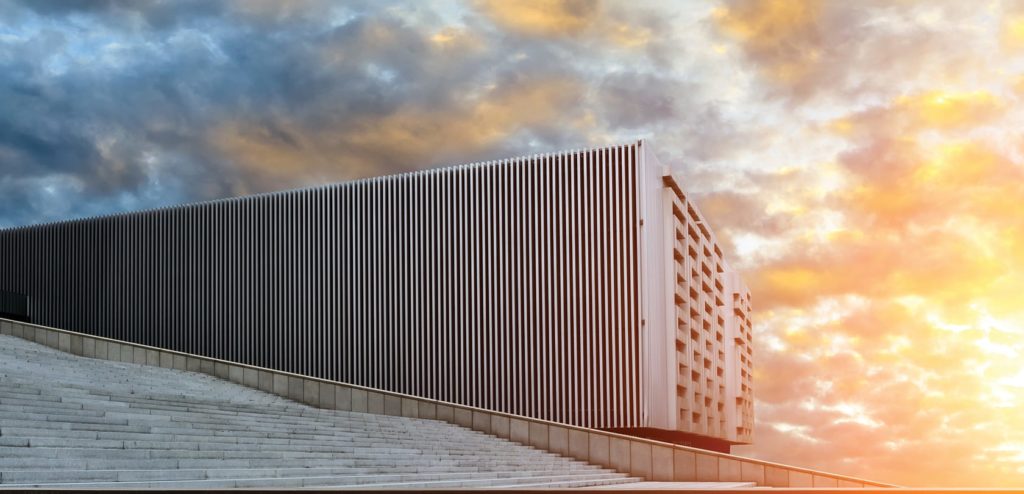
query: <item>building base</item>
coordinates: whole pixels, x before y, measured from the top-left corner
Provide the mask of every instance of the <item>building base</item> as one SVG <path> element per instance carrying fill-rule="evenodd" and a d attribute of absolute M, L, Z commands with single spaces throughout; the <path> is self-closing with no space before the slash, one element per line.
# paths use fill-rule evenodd
<path fill-rule="evenodd" d="M 732 445 L 740 445 L 744 443 L 736 443 L 716 438 L 707 437 L 685 432 L 653 428 L 609 428 L 604 431 L 644 438 L 717 452 L 729 454 Z"/>

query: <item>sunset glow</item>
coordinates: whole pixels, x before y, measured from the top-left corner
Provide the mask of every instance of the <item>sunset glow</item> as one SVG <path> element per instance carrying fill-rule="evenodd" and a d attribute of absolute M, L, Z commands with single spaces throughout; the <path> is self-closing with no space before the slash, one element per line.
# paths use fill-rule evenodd
<path fill-rule="evenodd" d="M 337 181 L 468 161 L 650 139 L 663 161 L 679 168 L 726 252 L 752 288 L 755 315 L 755 444 L 735 449 L 736 454 L 911 486 L 1024 486 L 1024 105 L 1024 5 L 1018 2 L 709 0 L 696 2 L 494 1 L 351 5 L 310 1 L 239 2 L 99 3 L 93 8 L 43 2 L 0 1 L 0 215 L 3 227 Z"/>

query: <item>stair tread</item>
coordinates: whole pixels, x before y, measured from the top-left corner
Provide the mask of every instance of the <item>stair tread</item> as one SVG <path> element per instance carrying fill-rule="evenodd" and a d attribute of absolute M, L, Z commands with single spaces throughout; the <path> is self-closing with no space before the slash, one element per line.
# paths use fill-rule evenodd
<path fill-rule="evenodd" d="M 442 421 L 317 408 L 202 374 L 135 364 L 78 357 L 17 338 L 0 336 L 0 489 L 21 487 L 90 488 L 344 487 L 385 488 L 606 485 L 637 481 L 626 475 Z"/>

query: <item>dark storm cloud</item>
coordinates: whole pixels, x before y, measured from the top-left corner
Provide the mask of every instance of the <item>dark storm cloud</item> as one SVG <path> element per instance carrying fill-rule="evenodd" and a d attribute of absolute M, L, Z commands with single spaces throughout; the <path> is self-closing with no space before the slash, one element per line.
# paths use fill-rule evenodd
<path fill-rule="evenodd" d="M 384 66 L 414 70 L 416 53 L 356 53 L 360 59 L 333 67 L 325 65 L 322 51 L 332 38 L 357 38 L 368 22 L 359 18 L 327 33 L 296 29 L 287 23 L 258 30 L 244 22 L 222 23 L 202 34 L 190 26 L 170 29 L 176 23 L 192 20 L 221 8 L 157 2 L 28 3 L 27 8 L 46 17 L 46 24 L 68 22 L 67 30 L 38 29 L 0 41 L 0 139 L 0 192 L 9 198 L 0 217 L 0 226 L 57 218 L 66 211 L 46 210 L 17 188 L 32 180 L 37 187 L 49 181 L 82 194 L 76 198 L 94 204 L 118 204 L 120 196 L 140 196 L 142 205 L 159 205 L 179 199 L 177 193 L 167 197 L 155 186 L 195 178 L 184 199 L 204 199 L 252 191 L 249 180 L 209 146 L 206 133 L 225 118 L 247 118 L 264 121 L 279 144 L 294 145 L 294 139 L 273 124 L 280 117 L 309 121 L 310 126 L 355 115 L 390 111 L 405 96 L 406 88 L 369 79 L 365 69 L 366 57 L 391 58 Z M 121 46 L 113 63 L 102 60 L 103 45 L 72 48 L 66 37 L 75 35 L 69 16 L 86 15 L 87 35 L 100 35 Z M 133 31 L 120 21 L 137 13 L 155 30 Z M 24 26 L 45 22 L 22 8 L 17 15 Z M 413 45 L 398 25 L 380 28 L 406 36 L 396 44 Z M 370 50 L 365 47 L 339 45 L 338 50 Z M 62 200 L 76 200 L 75 195 L 65 195 Z M 415 74 L 398 74 L 399 81 Z"/>
<path fill-rule="evenodd" d="M 174 27 L 180 23 L 193 21 L 197 18 L 215 16 L 222 13 L 222 5 L 218 2 L 198 0 L 180 0 L 176 1 L 156 0 L 16 0 L 15 3 L 40 15 L 58 18 L 73 14 L 96 16 L 99 19 L 114 23 L 129 23 L 140 20 L 147 28 L 162 29 Z"/>
<path fill-rule="evenodd" d="M 129 71 L 111 70 L 97 53 L 84 53 L 72 47 L 69 35 L 51 28 L 49 23 L 23 15 L 21 19 L 29 25 L 7 25 L 11 32 L 21 32 L 0 43 L 0 190 L 5 197 L 21 199 L 6 201 L 0 216 L 0 225 L 7 225 L 106 212 L 100 205 L 117 209 L 117 203 L 136 204 L 133 198 L 152 186 L 160 167 L 176 163 L 175 155 L 194 153 L 188 145 L 195 135 L 192 126 L 201 114 L 187 87 L 174 75 L 180 69 L 144 52 L 127 52 Z M 185 47 L 182 59 L 193 70 L 202 70 L 201 59 Z M 168 197 L 151 197 L 142 199 L 141 206 L 162 204 Z M 64 208 L 44 204 L 52 202 L 79 202 Z M 30 30 L 30 23 L 42 24 L 43 29 Z M 187 160 L 190 168 L 202 161 Z M 50 194 L 46 187 L 58 194 L 45 200 Z M 161 41 L 156 37 L 147 37 L 145 41 Z M 188 169 L 177 170 L 187 175 Z"/>
<path fill-rule="evenodd" d="M 444 20 L 441 14 L 421 6 L 308 1 L 182 2 L 147 1 L 45 2 L 0 1 L 0 55 L 0 193 L 13 197 L 15 187 L 36 187 L 35 195 L 8 202 L 0 212 L 0 227 L 132 208 L 160 206 L 403 171 L 432 166 L 604 143 L 593 136 L 630 136 L 668 127 L 682 115 L 708 116 L 672 78 L 649 75 L 667 67 L 663 54 L 673 42 L 667 21 L 637 9 L 627 15 L 598 3 L 585 17 L 585 27 L 571 36 L 532 35 L 479 19 L 482 14 L 471 9 Z M 726 122 L 702 117 L 677 143 L 714 154 L 716 136 Z M 44 207 L 54 190 L 69 207 Z M 606 61 L 619 59 L 611 71 Z"/>

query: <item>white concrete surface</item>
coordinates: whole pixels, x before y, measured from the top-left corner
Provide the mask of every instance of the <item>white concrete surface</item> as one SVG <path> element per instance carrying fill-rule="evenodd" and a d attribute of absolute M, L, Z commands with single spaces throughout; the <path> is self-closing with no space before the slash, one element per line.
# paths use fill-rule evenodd
<path fill-rule="evenodd" d="M 639 479 L 439 421 L 318 409 L 202 374 L 78 357 L 14 337 L 0 335 L 0 489 L 35 487 L 78 488 L 245 488 L 347 487 L 376 488 L 527 487 L 585 487 L 634 483 Z"/>

